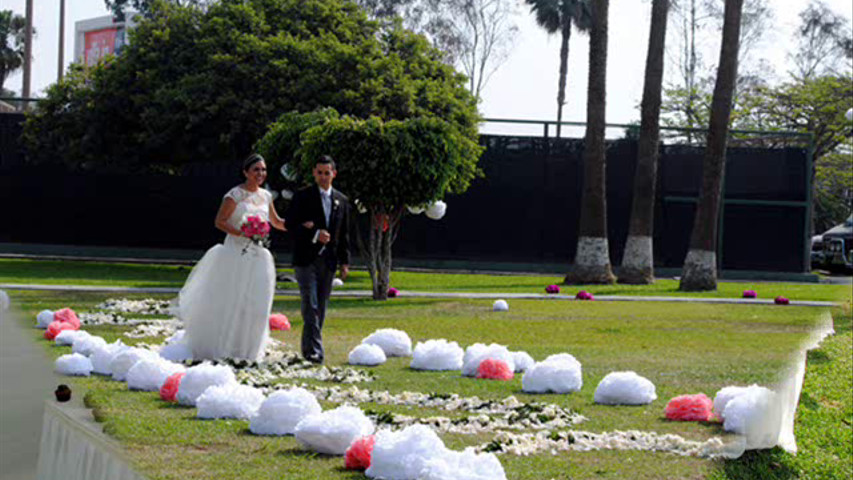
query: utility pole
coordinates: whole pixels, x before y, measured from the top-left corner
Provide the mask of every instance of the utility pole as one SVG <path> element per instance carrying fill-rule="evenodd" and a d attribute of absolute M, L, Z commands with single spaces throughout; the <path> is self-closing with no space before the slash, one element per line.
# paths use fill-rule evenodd
<path fill-rule="evenodd" d="M 57 82 L 62 81 L 64 70 L 64 52 L 65 22 L 65 0 L 60 0 L 59 36 L 58 57 L 58 67 Z"/>
<path fill-rule="evenodd" d="M 26 4 L 25 49 L 24 67 L 23 76 L 22 96 L 25 100 L 30 97 L 31 75 L 32 43 L 32 28 L 33 4 L 33 0 L 27 0 Z M 23 104 L 25 111 L 28 107 L 28 102 L 24 100 Z"/>

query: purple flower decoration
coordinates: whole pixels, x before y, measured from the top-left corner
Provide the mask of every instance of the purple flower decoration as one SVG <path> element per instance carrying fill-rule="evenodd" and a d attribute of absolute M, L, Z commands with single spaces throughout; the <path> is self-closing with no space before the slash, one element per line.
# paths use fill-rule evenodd
<path fill-rule="evenodd" d="M 594 300 L 594 298 L 592 294 L 584 290 L 580 290 L 576 295 L 575 299 L 578 300 Z"/>
<path fill-rule="evenodd" d="M 556 294 L 560 292 L 560 287 L 557 285 L 552 284 L 545 287 L 545 289 L 546 293 L 551 294 Z"/>
<path fill-rule="evenodd" d="M 781 296 L 777 296 L 774 300 L 775 304 L 780 305 L 788 305 L 790 300 L 785 297 Z"/>
<path fill-rule="evenodd" d="M 391 287 L 388 289 L 387 296 L 390 297 L 395 297 L 399 294 L 399 290 L 393 287 Z"/>
<path fill-rule="evenodd" d="M 753 290 L 744 290 L 742 296 L 743 294 L 743 298 L 755 298 L 757 297 L 757 293 Z"/>

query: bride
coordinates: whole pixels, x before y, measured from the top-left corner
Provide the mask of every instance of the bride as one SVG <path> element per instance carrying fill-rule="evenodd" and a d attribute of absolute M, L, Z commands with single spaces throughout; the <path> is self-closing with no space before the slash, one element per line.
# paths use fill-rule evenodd
<path fill-rule="evenodd" d="M 246 182 L 231 189 L 224 197 L 215 220 L 215 226 L 227 234 L 224 242 L 209 249 L 191 272 L 177 299 L 177 315 L 184 323 L 188 342 L 195 360 L 231 358 L 253 361 L 261 359 L 269 333 L 268 321 L 275 291 L 275 270 L 272 256 L 267 249 L 254 243 L 242 233 L 241 228 L 247 216 L 258 216 L 278 230 L 285 231 L 284 222 L 273 207 L 271 193 L 261 187 L 267 176 L 265 160 L 259 155 L 253 154 L 243 162 L 242 171 Z"/>

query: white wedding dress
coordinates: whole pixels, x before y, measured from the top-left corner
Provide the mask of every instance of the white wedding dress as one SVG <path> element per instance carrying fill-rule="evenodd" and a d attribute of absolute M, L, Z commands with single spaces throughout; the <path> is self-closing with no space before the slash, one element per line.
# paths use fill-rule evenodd
<path fill-rule="evenodd" d="M 252 243 L 249 239 L 228 234 L 224 242 L 209 249 L 193 269 L 180 293 L 176 303 L 176 314 L 184 323 L 187 337 L 194 360 L 232 358 L 254 361 L 263 358 L 265 344 L 269 337 L 269 320 L 275 288 L 275 269 L 272 256 L 267 249 Z M 268 190 L 260 189 L 255 192 L 250 192 L 238 186 L 230 190 L 224 197 L 233 199 L 238 205 L 227 222 L 238 230 L 247 215 L 257 215 L 268 221 L 269 207 L 272 197 Z"/>

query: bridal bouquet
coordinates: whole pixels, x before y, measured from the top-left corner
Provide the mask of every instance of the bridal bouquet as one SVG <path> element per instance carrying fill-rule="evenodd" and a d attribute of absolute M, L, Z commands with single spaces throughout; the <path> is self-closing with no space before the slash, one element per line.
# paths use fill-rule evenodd
<path fill-rule="evenodd" d="M 269 232 L 270 234 L 270 225 L 259 216 L 255 215 L 251 215 L 246 217 L 240 229 L 244 237 L 248 238 L 255 244 L 259 246 L 268 247 L 270 243 Z M 245 254 L 248 248 L 248 244 L 243 250 L 243 254 Z"/>

